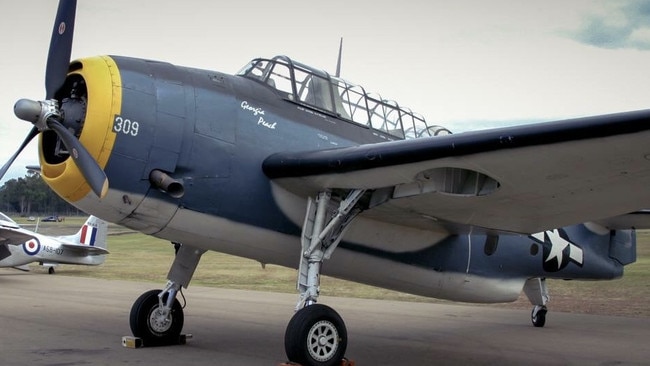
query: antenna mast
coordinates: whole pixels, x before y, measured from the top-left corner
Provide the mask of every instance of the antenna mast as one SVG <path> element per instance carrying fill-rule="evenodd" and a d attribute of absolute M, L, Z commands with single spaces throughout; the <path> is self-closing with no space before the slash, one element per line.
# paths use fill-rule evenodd
<path fill-rule="evenodd" d="M 336 77 L 340 77 L 341 65 L 342 53 L 343 37 L 341 37 L 340 42 L 338 57 L 336 69 L 336 73 L 335 75 Z"/>

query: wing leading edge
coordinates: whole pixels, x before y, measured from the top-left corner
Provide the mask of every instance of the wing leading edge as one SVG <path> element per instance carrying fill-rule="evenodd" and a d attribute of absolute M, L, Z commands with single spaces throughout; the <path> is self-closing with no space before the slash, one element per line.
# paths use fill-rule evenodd
<path fill-rule="evenodd" d="M 427 228 L 427 220 L 434 228 L 444 221 L 454 226 L 475 226 L 492 230 L 531 233 L 582 222 L 613 217 L 650 207 L 650 110 L 638 111 L 420 139 L 381 143 L 318 151 L 280 153 L 269 156 L 263 163 L 264 173 L 282 188 L 302 196 L 313 195 L 322 189 L 368 189 L 388 192 L 388 201 L 364 213 L 368 217 L 389 222 Z"/>

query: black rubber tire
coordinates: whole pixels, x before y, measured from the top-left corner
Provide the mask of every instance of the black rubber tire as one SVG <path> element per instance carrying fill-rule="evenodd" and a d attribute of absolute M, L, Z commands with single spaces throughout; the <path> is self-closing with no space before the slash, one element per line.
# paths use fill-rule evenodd
<path fill-rule="evenodd" d="M 54 267 L 49 267 L 48 270 L 48 274 L 53 275 L 51 274 L 55 274 L 55 272 Z"/>
<path fill-rule="evenodd" d="M 535 314 L 535 308 L 531 313 L 531 318 L 532 324 L 536 327 L 544 327 L 546 319 L 547 309 L 544 307 L 538 311 L 536 315 Z"/>
<path fill-rule="evenodd" d="M 142 294 L 134 303 L 131 309 L 130 316 L 130 325 L 133 336 L 141 338 L 145 346 L 154 346 L 178 344 L 184 321 L 184 316 L 182 307 L 177 299 L 174 300 L 171 312 L 171 323 L 163 330 L 157 330 L 151 325 L 150 321 L 151 313 L 159 308 L 159 302 L 158 295 L 162 290 L 151 290 Z M 166 294 L 163 301 L 167 298 Z"/>
<path fill-rule="evenodd" d="M 347 346 L 347 332 L 344 322 L 337 312 L 327 306 L 320 304 L 315 304 L 306 307 L 295 313 L 287 326 L 285 334 L 285 351 L 289 361 L 306 366 L 327 366 L 340 365 L 344 357 Z"/>

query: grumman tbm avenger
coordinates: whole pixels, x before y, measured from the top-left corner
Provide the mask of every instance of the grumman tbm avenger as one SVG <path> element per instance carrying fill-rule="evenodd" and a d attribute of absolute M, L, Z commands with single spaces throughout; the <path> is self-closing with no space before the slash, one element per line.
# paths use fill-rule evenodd
<path fill-rule="evenodd" d="M 38 135 L 41 176 L 56 193 L 80 209 L 108 221 L 180 244 L 163 289 L 144 292 L 134 303 L 130 315 L 131 330 L 147 344 L 175 344 L 182 332 L 184 315 L 176 295 L 188 285 L 204 251 L 213 250 L 298 269 L 296 312 L 285 331 L 285 350 L 290 361 L 313 365 L 334 365 L 344 357 L 348 341 L 345 323 L 335 310 L 318 302 L 321 273 L 413 294 L 465 302 L 492 303 L 514 301 L 523 290 L 533 304 L 532 321 L 535 326 L 544 326 L 549 298 L 545 279 L 612 279 L 622 276 L 624 265 L 635 261 L 635 228 L 649 227 L 642 210 L 650 206 L 650 111 L 646 110 L 457 134 L 427 123 L 424 118 L 399 104 L 369 93 L 362 87 L 284 56 L 253 60 L 235 75 L 122 56 L 99 56 L 70 61 L 76 1 L 60 1 L 46 68 L 46 98 L 41 101 L 22 99 L 15 104 L 15 116 L 35 125 L 21 146 L 2 169 L 2 175 L 27 143 Z"/>

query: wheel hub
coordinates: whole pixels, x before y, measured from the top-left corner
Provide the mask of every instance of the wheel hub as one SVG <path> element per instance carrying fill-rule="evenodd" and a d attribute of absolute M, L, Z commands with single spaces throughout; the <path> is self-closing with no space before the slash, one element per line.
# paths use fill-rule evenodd
<path fill-rule="evenodd" d="M 332 358 L 337 352 L 339 344 L 339 336 L 336 327 L 330 321 L 321 320 L 312 326 L 308 334 L 308 349 L 311 357 L 320 362 L 326 361 Z"/>
<path fill-rule="evenodd" d="M 169 330 L 172 324 L 171 318 L 170 314 L 165 315 L 162 310 L 158 307 L 154 308 L 149 317 L 149 327 L 153 332 L 162 334 Z"/>

